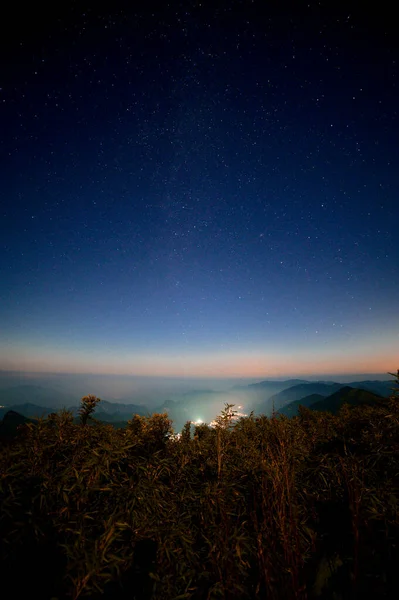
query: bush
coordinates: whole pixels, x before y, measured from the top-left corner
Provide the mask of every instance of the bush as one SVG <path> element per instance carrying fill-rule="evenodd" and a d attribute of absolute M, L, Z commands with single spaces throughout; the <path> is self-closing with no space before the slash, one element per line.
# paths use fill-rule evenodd
<path fill-rule="evenodd" d="M 3 566 L 2 589 L 12 589 L 15 597 L 34 594 L 43 599 L 88 597 L 176 599 L 245 598 L 361 598 L 367 596 L 390 598 L 399 593 L 396 573 L 399 556 L 397 545 L 399 529 L 399 405 L 395 392 L 389 400 L 374 406 L 345 407 L 336 415 L 301 409 L 298 417 L 245 417 L 233 423 L 234 407 L 229 404 L 212 427 L 197 425 L 193 434 L 187 424 L 180 439 L 175 438 L 168 415 L 133 416 L 125 430 L 94 422 L 92 417 L 99 400 L 92 395 L 82 399 L 81 422 L 77 424 L 68 411 L 24 426 L 14 444 L 3 445 L 0 450 L 1 558 Z"/>

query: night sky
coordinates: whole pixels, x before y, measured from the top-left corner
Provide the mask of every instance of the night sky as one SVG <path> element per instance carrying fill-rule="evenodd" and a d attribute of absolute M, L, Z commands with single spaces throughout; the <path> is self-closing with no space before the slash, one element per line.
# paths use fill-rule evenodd
<path fill-rule="evenodd" d="M 260 2 L 214 2 L 129 3 L 137 9 L 123 10 L 111 2 L 108 14 L 75 2 L 70 7 L 30 8 L 28 14 L 19 6 L 1 28 L 12 36 L 1 48 L 1 164 L 0 369 L 189 376 L 273 376 L 289 373 L 385 372 L 399 367 L 399 134 L 398 43 L 391 15 L 313 2 L 289 5 Z"/>

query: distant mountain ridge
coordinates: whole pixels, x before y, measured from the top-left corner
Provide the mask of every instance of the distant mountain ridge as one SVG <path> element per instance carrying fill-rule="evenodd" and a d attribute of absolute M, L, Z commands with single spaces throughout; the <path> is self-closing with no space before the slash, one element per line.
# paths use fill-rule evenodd
<path fill-rule="evenodd" d="M 287 380 L 266 380 L 244 386 L 237 386 L 230 391 L 239 398 L 241 403 L 249 405 L 249 408 L 256 410 L 258 404 L 286 389 L 293 386 L 308 382 L 304 380 L 294 379 Z"/>
<path fill-rule="evenodd" d="M 384 400 L 383 397 L 367 390 L 345 386 L 335 393 L 328 397 L 316 402 L 310 406 L 311 409 L 317 411 L 327 411 L 336 414 L 344 404 L 348 404 L 352 406 L 367 405 L 371 405 Z"/>
<path fill-rule="evenodd" d="M 324 401 L 325 397 L 319 394 L 312 394 L 299 400 L 295 400 L 284 406 L 278 410 L 278 414 L 282 414 L 291 417 L 296 416 L 298 413 L 299 406 L 311 407 L 314 404 L 319 401 Z"/>
<path fill-rule="evenodd" d="M 267 380 L 242 386 L 236 386 L 227 391 L 200 390 L 172 395 L 169 400 L 152 409 L 142 405 L 102 400 L 94 417 L 102 421 L 120 425 L 127 422 L 135 413 L 144 416 L 154 412 L 167 412 L 172 420 L 176 431 L 180 430 L 183 424 L 188 420 L 210 422 L 224 407 L 225 403 L 233 404 L 243 412 L 249 414 L 253 409 L 255 413 L 270 415 L 274 406 L 275 411 L 290 416 L 297 414 L 299 405 L 313 406 L 329 397 L 343 388 L 355 389 L 367 391 L 380 397 L 390 396 L 393 384 L 392 380 L 365 380 L 346 384 L 334 382 L 289 379 L 287 380 Z M 30 385 L 19 385 L 0 390 L 0 419 L 11 409 L 25 417 L 30 418 L 44 417 L 65 407 L 78 417 L 79 401 L 74 395 L 49 387 Z"/>
<path fill-rule="evenodd" d="M 274 387 L 281 387 L 281 389 L 286 389 L 287 387 L 291 387 L 302 384 L 307 383 L 311 383 L 307 380 L 295 379 L 290 379 L 288 380 L 266 380 L 256 383 L 250 384 L 246 387 L 250 389 L 268 389 Z"/>
<path fill-rule="evenodd" d="M 348 404 L 352 406 L 357 406 L 365 404 L 375 404 L 373 403 L 384 401 L 384 397 L 380 395 L 364 389 L 347 386 L 343 386 L 331 395 L 324 397 L 318 394 L 313 394 L 292 402 L 282 407 L 278 412 L 281 414 L 291 417 L 296 416 L 299 412 L 299 406 L 303 406 L 318 411 L 327 411 L 336 414 L 344 404 Z"/>
<path fill-rule="evenodd" d="M 289 387 L 259 403 L 255 411 L 269 415 L 272 410 L 279 411 L 284 406 L 294 401 L 300 400 L 305 397 L 310 395 L 317 394 L 323 397 L 330 395 L 340 389 L 345 384 L 334 383 L 328 384 L 320 382 L 307 382 Z"/>
<path fill-rule="evenodd" d="M 392 392 L 393 384 L 393 380 L 365 380 L 361 381 L 355 381 L 344 385 L 354 388 L 366 390 L 380 395 L 384 397 L 388 397 Z"/>
<path fill-rule="evenodd" d="M 317 395 L 325 398 L 337 392 L 342 388 L 357 389 L 362 390 L 381 397 L 389 397 L 392 387 L 392 382 L 388 380 L 380 381 L 376 381 L 364 381 L 347 383 L 347 384 L 331 382 L 311 382 L 303 383 L 287 388 L 276 394 L 265 399 L 256 406 L 256 412 L 260 412 L 265 414 L 270 415 L 273 409 L 284 414 L 288 414 L 281 409 L 288 405 L 292 406 L 289 412 L 293 411 L 296 415 L 299 404 L 310 406 L 312 402 L 310 399 L 304 400 L 309 396 Z M 318 398 L 319 402 L 322 399 Z"/>
<path fill-rule="evenodd" d="M 4 418 L 4 416 L 10 412 L 14 412 L 26 417 L 36 418 L 45 417 L 54 412 L 56 412 L 57 409 L 46 407 L 36 405 L 32 403 L 24 403 L 24 404 L 8 406 L 2 406 L 0 409 L 0 418 Z"/>
<path fill-rule="evenodd" d="M 342 386 L 334 393 L 325 397 L 319 394 L 312 394 L 289 403 L 276 412 L 291 417 L 296 416 L 299 411 L 299 406 L 304 406 L 316 411 L 326 411 L 336 414 L 345 403 L 352 406 L 369 405 L 384 401 L 384 397 L 364 389 Z M 14 439 L 18 432 L 19 425 L 38 422 L 34 417 L 41 416 L 46 417 L 53 412 L 58 412 L 28 403 L 16 407 L 18 411 L 3 407 L 0 411 L 0 439 L 5 441 Z M 111 425 L 116 428 L 126 427 L 128 418 L 140 413 L 131 412 L 123 418 L 119 412 L 111 413 L 100 411 L 94 414 L 94 426 L 96 421 Z M 75 422 L 79 422 L 78 414 L 74 406 Z M 174 429 L 178 430 L 182 426 L 179 422 L 180 427 Z M 333 387 L 340 384 L 333 384 Z M 292 387 L 301 387 L 302 385 Z"/>

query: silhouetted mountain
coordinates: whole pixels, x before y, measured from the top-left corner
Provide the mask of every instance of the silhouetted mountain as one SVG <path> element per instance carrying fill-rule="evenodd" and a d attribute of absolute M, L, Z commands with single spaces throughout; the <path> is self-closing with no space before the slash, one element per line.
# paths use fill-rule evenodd
<path fill-rule="evenodd" d="M 262 413 L 268 415 L 272 412 L 273 408 L 278 411 L 284 406 L 290 403 L 301 399 L 313 394 L 317 394 L 323 396 L 328 396 L 337 391 L 345 385 L 337 383 L 311 382 L 308 382 L 290 387 L 272 396 L 265 401 L 259 403 L 256 409 L 258 413 Z"/>
<path fill-rule="evenodd" d="M 345 386 L 345 384 L 331 381 L 311 381 L 296 379 L 289 380 L 267 380 L 245 386 L 236 386 L 228 392 L 205 390 L 199 390 L 175 396 L 166 401 L 154 411 L 159 412 L 167 412 L 173 421 L 175 430 L 179 430 L 188 419 L 192 421 L 201 420 L 209 423 L 223 409 L 226 402 L 239 406 L 243 406 L 242 411 L 248 414 L 253 410 L 257 413 L 270 415 L 274 404 L 275 411 L 280 411 L 285 405 L 295 402 L 296 404 L 284 414 L 297 414 L 298 407 L 302 400 L 308 396 L 318 395 L 301 403 L 309 406 L 324 397 L 329 396 Z M 388 381 L 378 381 L 366 382 L 356 382 L 352 385 L 369 389 L 375 388 L 387 390 L 393 385 Z"/>
<path fill-rule="evenodd" d="M 279 380 L 275 381 L 271 380 L 267 380 L 246 386 L 247 388 L 252 389 L 274 389 L 279 388 L 279 392 L 280 391 L 297 385 L 310 383 L 308 380 L 292 379 L 289 380 Z M 273 393 L 278 393 L 277 391 Z"/>
<path fill-rule="evenodd" d="M 299 406 L 311 407 L 315 402 L 321 401 L 325 399 L 325 397 L 319 394 L 312 394 L 299 400 L 296 400 L 282 407 L 277 413 L 291 417 L 297 415 L 298 413 Z"/>
<path fill-rule="evenodd" d="M 12 405 L 12 411 L 10 406 L 5 406 L 0 408 L 0 419 L 10 411 L 18 413 L 25 417 L 38 418 L 47 416 L 53 412 L 57 412 L 55 408 L 45 407 L 30 403 L 26 403 L 24 404 L 16 405 Z"/>
<path fill-rule="evenodd" d="M 321 381 L 314 382 L 298 379 L 266 380 L 242 386 L 236 386 L 228 391 L 196 390 L 182 394 L 175 394 L 157 407 L 150 409 L 145 406 L 124 401 L 112 401 L 102 400 L 94 417 L 103 422 L 111 423 L 117 427 L 125 426 L 126 422 L 136 414 L 144 416 L 154 412 L 167 412 L 173 421 L 174 429 L 179 430 L 187 420 L 211 422 L 223 409 L 225 403 L 234 404 L 236 408 L 242 406 L 239 411 L 248 414 L 253 410 L 257 413 L 271 414 L 273 403 L 276 411 L 289 415 L 297 414 L 299 404 L 310 406 L 322 398 L 305 398 L 317 394 L 325 398 L 345 386 L 369 391 L 382 396 L 389 396 L 393 384 L 391 380 L 367 380 L 345 384 Z M 80 396 L 46 385 L 45 381 L 35 386 L 31 381 L 25 385 L 18 384 L 0 390 L 0 419 L 11 408 L 25 417 L 34 418 L 46 416 L 52 412 L 57 412 L 65 406 L 78 418 Z"/>
<path fill-rule="evenodd" d="M 25 417 L 19 413 L 12 410 L 8 410 L 0 422 L 0 439 L 5 440 L 10 440 L 14 438 L 18 433 L 18 426 L 28 423 L 34 423 L 35 421 L 31 419 Z"/>
<path fill-rule="evenodd" d="M 132 405 L 114 404 L 103 400 L 100 405 L 101 410 L 95 412 L 94 416 L 96 420 L 100 421 L 107 424 L 111 424 L 118 429 L 126 426 L 128 420 L 132 418 L 135 414 L 139 414 L 143 416 L 149 413 L 144 407 L 137 405 Z M 60 412 L 59 408 L 51 407 L 53 408 L 44 407 L 29 403 L 13 406 L 11 411 L 9 406 L 0 408 L 0 419 L 10 412 L 18 414 L 23 418 L 27 418 L 36 419 L 42 417 L 46 417 L 52 413 Z M 76 423 L 80 422 L 79 416 L 79 406 L 74 406 L 67 409 L 74 415 Z M 114 405 L 116 409 L 113 411 Z"/>
<path fill-rule="evenodd" d="M 6 441 L 10 441 L 14 439 L 18 433 L 18 426 L 29 423 L 37 423 L 36 419 L 29 418 L 14 410 L 7 410 L 0 422 L 0 440 Z M 127 420 L 112 420 L 102 417 L 108 417 L 105 413 L 100 413 L 95 416 L 95 420 L 88 423 L 89 425 L 96 426 L 96 421 L 106 425 L 110 425 L 117 429 L 127 427 Z M 80 423 L 80 417 L 75 417 L 74 421 L 76 424 Z M 34 405 L 29 405 L 35 408 L 41 408 Z M 47 414 L 49 414 L 56 411 L 48 411 Z M 24 409 L 28 405 L 25 405 L 21 408 Z"/>
<path fill-rule="evenodd" d="M 357 381 L 345 384 L 350 387 L 369 391 L 375 394 L 379 395 L 383 397 L 388 397 L 392 394 L 393 381 L 389 380 L 382 380 L 384 381 L 377 380 L 371 381 L 368 380 L 364 381 Z"/>
<path fill-rule="evenodd" d="M 347 386 L 345 386 L 333 394 L 311 405 L 311 410 L 322 411 L 327 411 L 336 414 L 344 404 L 348 404 L 352 406 L 356 406 L 366 404 L 376 404 L 374 403 L 384 401 L 384 398 L 367 390 L 354 388 Z"/>
<path fill-rule="evenodd" d="M 288 388 L 304 383 L 311 383 L 304 380 L 296 379 L 290 379 L 288 380 L 266 380 L 256 383 L 243 386 L 238 386 L 232 389 L 231 392 L 236 399 L 233 403 L 244 405 L 245 410 L 248 414 L 251 410 L 258 412 L 258 405 L 265 406 L 269 398 Z"/>

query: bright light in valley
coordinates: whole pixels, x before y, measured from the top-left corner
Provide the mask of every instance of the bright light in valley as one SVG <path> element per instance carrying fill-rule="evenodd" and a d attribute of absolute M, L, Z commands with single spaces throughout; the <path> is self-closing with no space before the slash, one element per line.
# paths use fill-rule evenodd
<path fill-rule="evenodd" d="M 241 418 L 249 416 L 244 412 L 243 413 L 244 406 L 242 405 L 238 405 L 237 410 L 232 418 L 232 423 L 238 422 L 237 421 Z M 192 424 L 197 425 L 205 424 L 206 423 L 209 427 L 213 428 L 217 426 L 217 421 L 213 420 L 209 422 L 205 422 L 205 421 L 199 418 L 191 421 Z"/>

